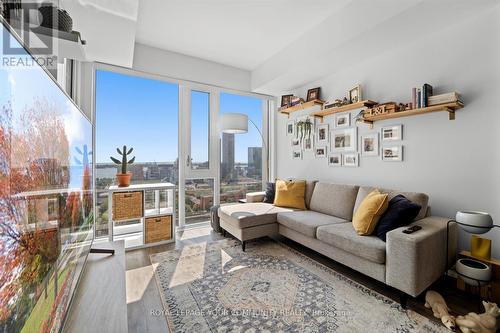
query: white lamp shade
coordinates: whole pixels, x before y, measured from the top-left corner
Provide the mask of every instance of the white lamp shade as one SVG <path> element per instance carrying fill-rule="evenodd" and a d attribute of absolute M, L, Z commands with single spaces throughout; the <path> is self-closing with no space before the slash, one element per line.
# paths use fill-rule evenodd
<path fill-rule="evenodd" d="M 488 213 L 473 211 L 459 211 L 456 215 L 456 221 L 463 224 L 458 226 L 467 232 L 474 234 L 482 234 L 490 231 L 493 226 L 493 222 L 491 217 Z"/>
<path fill-rule="evenodd" d="M 248 132 L 248 116 L 244 114 L 238 113 L 221 113 L 219 119 L 219 131 L 223 133 L 231 133 L 235 134 L 246 133 Z"/>

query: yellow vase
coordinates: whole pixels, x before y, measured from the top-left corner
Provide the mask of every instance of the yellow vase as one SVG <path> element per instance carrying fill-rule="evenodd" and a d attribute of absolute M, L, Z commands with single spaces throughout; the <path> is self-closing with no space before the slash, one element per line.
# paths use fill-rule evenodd
<path fill-rule="evenodd" d="M 471 255 L 478 258 L 488 260 L 491 258 L 491 240 L 489 239 L 482 238 L 475 235 L 472 235 L 471 242 Z"/>

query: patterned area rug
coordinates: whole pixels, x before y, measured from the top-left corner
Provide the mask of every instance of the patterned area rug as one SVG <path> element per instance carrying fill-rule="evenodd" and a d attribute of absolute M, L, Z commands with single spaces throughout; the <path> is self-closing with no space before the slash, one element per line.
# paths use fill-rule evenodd
<path fill-rule="evenodd" d="M 234 240 L 224 240 L 187 246 L 180 250 L 174 250 L 151 255 L 167 321 L 171 332 L 382 332 L 447 332 L 445 328 L 410 310 L 404 310 L 394 301 L 355 282 L 335 271 L 280 243 L 268 239 L 249 243 L 246 252 L 242 252 L 240 243 Z"/>

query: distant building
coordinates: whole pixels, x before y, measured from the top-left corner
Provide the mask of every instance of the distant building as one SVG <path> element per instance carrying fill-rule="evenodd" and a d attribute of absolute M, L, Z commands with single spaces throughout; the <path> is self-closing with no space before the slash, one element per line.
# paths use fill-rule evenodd
<path fill-rule="evenodd" d="M 260 179 L 262 176 L 262 147 L 248 147 L 248 162 L 247 177 Z"/>
<path fill-rule="evenodd" d="M 221 175 L 221 181 L 228 183 L 236 179 L 235 168 L 234 170 L 235 160 L 235 151 L 234 134 L 226 133 L 222 133 L 222 152 Z"/>

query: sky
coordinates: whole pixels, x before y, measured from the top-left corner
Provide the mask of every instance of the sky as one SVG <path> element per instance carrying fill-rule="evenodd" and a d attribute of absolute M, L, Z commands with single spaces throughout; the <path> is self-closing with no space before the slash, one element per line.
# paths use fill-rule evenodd
<path fill-rule="evenodd" d="M 96 77 L 96 151 L 98 164 L 111 162 L 109 156 L 117 156 L 116 148 L 125 145 L 135 148 L 131 156 L 136 156 L 136 162 L 167 162 L 176 161 L 178 154 L 178 111 L 179 105 L 178 88 L 176 84 L 106 71 L 98 70 Z M 193 161 L 197 162 L 206 161 L 208 154 L 208 113 L 209 103 L 208 93 L 192 91 L 191 95 L 192 103 L 192 127 L 191 136 Z M 246 113 L 260 128 L 262 125 L 262 100 L 258 98 L 225 93 L 220 94 L 220 112 L 233 112 Z M 261 146 L 261 138 L 254 126 L 249 123 L 249 132 L 245 134 L 239 134 L 235 136 L 235 161 L 246 163 L 248 158 L 248 146 Z"/>

